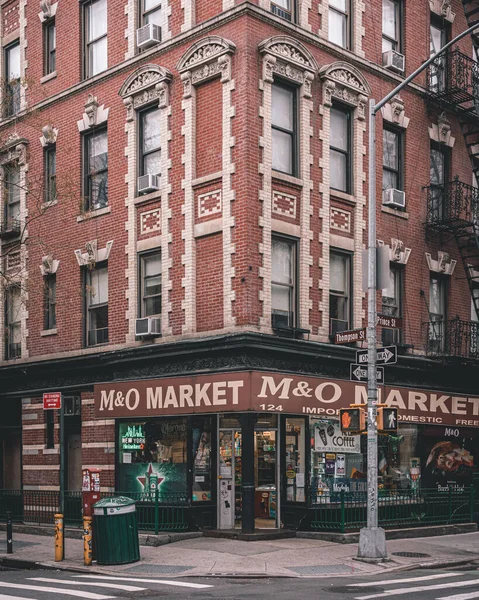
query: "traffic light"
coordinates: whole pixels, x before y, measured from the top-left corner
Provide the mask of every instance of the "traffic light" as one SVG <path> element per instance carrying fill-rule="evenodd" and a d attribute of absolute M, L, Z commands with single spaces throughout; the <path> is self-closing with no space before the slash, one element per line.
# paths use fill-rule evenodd
<path fill-rule="evenodd" d="M 349 408 L 340 409 L 340 424 L 342 432 L 353 433 L 359 433 L 365 431 L 366 427 L 366 414 L 364 409 L 360 407 L 354 406 Z"/>
<path fill-rule="evenodd" d="M 378 431 L 386 433 L 397 433 L 398 415 L 398 409 L 394 407 L 378 407 L 377 418 L 377 425 Z"/>

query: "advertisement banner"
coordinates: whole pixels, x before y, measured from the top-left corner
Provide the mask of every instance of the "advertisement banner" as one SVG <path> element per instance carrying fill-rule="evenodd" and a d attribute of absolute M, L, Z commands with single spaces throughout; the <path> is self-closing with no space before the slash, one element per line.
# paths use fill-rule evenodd
<path fill-rule="evenodd" d="M 185 463 L 181 464 L 155 463 L 137 463 L 135 464 L 120 464 L 118 469 L 119 477 L 119 490 L 126 493 L 140 493 L 149 494 L 154 500 L 156 489 L 158 488 L 160 496 L 172 493 L 186 493 L 187 489 L 187 466 Z"/>
<path fill-rule="evenodd" d="M 323 423 L 316 426 L 314 438 L 315 440 L 315 452 L 341 453 L 360 453 L 360 435 L 352 435 L 341 431 L 339 423 Z"/>

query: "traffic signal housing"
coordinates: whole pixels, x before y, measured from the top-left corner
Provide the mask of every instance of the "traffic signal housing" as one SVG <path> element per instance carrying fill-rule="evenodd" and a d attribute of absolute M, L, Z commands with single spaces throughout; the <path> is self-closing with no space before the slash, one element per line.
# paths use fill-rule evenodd
<path fill-rule="evenodd" d="M 378 407 L 377 416 L 377 427 L 379 432 L 388 433 L 397 433 L 398 417 L 398 409 L 395 407 Z"/>
<path fill-rule="evenodd" d="M 366 413 L 364 409 L 358 406 L 353 406 L 349 408 L 340 409 L 340 421 L 341 431 L 347 433 L 360 433 L 366 430 Z"/>

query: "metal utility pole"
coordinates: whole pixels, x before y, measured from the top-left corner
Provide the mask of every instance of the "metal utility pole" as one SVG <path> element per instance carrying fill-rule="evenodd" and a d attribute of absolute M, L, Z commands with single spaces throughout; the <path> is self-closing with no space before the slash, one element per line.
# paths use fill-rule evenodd
<path fill-rule="evenodd" d="M 457 36 L 426 61 L 391 92 L 376 104 L 374 98 L 369 101 L 369 128 L 368 213 L 368 316 L 367 332 L 368 352 L 368 382 L 367 387 L 368 393 L 367 416 L 367 458 L 368 462 L 367 475 L 368 492 L 367 497 L 367 528 L 361 528 L 358 551 L 358 559 L 368 561 L 377 562 L 387 560 L 387 553 L 385 533 L 384 529 L 378 527 L 378 487 L 377 478 L 378 466 L 377 425 L 377 381 L 376 377 L 377 359 L 377 341 L 376 322 L 377 318 L 376 295 L 376 272 L 377 268 L 376 245 L 376 159 L 375 144 L 376 140 L 375 125 L 375 117 L 382 107 L 405 87 L 442 54 L 458 41 L 479 28 L 479 22 Z"/>

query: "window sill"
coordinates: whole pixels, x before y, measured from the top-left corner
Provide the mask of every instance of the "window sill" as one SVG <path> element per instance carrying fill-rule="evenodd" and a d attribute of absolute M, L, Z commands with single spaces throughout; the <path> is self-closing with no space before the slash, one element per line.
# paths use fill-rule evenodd
<path fill-rule="evenodd" d="M 78 216 L 77 218 L 77 222 L 81 222 L 107 214 L 111 213 L 111 208 L 110 206 L 106 206 L 106 207 L 98 209 L 83 213 L 83 214 Z"/>
<path fill-rule="evenodd" d="M 293 176 L 277 171 L 273 170 L 272 173 L 272 177 L 273 179 L 282 181 L 299 187 L 303 187 L 303 180 Z"/>
<path fill-rule="evenodd" d="M 52 336 L 57 334 L 57 329 L 56 328 L 52 329 L 44 330 L 40 332 L 40 336 L 43 337 Z"/>
<path fill-rule="evenodd" d="M 49 209 L 49 208 L 58 204 L 58 200 L 56 198 L 55 200 L 44 202 L 41 206 L 42 211 Z"/>
<path fill-rule="evenodd" d="M 48 74 L 44 76 L 40 79 L 40 83 L 43 84 L 57 77 L 57 72 L 55 71 L 53 72 Z"/>
<path fill-rule="evenodd" d="M 382 212 L 404 219 L 408 220 L 409 218 L 409 213 L 405 212 L 386 206 L 382 206 L 381 208 Z"/>
<path fill-rule="evenodd" d="M 330 188 L 330 197 L 338 199 L 346 202 L 352 205 L 356 205 L 356 200 L 355 196 L 352 195 L 341 191 Z"/>
<path fill-rule="evenodd" d="M 201 186 L 206 184 L 223 178 L 223 171 L 219 171 L 219 172 L 212 173 L 192 180 L 191 185 L 193 187 Z"/>
<path fill-rule="evenodd" d="M 134 204 L 137 205 L 151 201 L 157 199 L 161 199 L 162 191 L 158 190 L 145 195 L 137 196 L 134 199 Z"/>
<path fill-rule="evenodd" d="M 273 331 L 279 335 L 280 337 L 284 337 L 296 339 L 303 339 L 307 334 L 309 340 L 310 331 L 309 329 L 305 329 L 297 327 L 272 327 Z"/>

